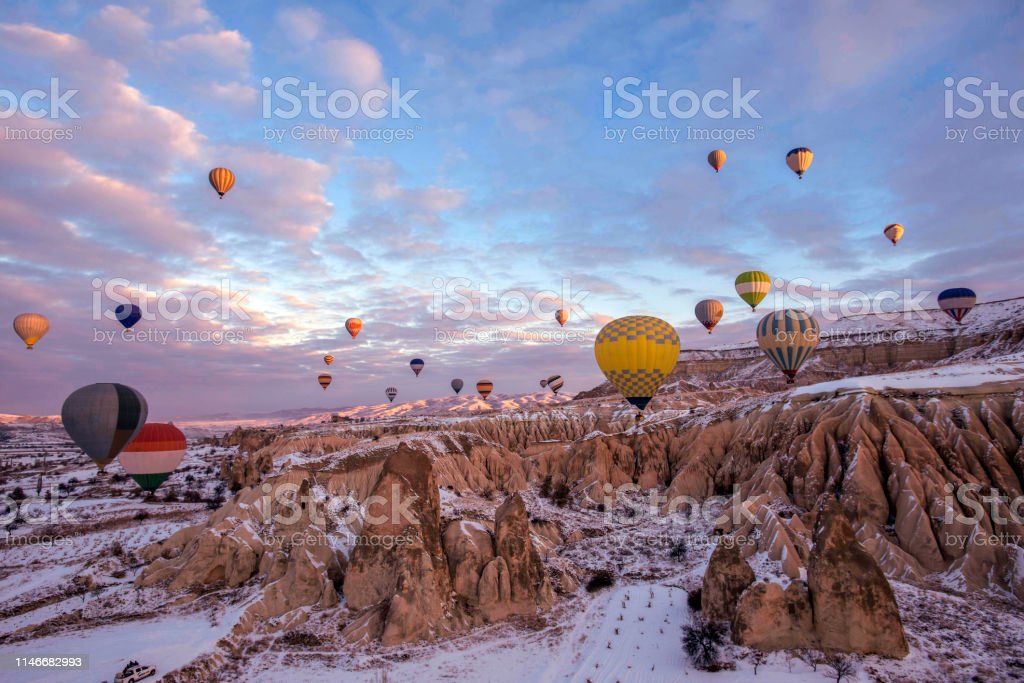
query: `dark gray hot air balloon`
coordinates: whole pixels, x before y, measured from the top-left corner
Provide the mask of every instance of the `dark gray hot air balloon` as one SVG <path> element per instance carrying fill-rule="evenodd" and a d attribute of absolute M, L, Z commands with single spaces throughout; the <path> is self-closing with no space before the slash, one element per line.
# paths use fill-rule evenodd
<path fill-rule="evenodd" d="M 115 383 L 97 383 L 77 389 L 63 403 L 61 414 L 63 426 L 74 441 L 97 465 L 102 473 L 107 464 L 113 461 L 125 446 L 131 442 L 142 428 L 148 415 L 147 402 L 140 392 L 130 387 Z"/>
<path fill-rule="evenodd" d="M 459 394 L 464 385 L 463 379 L 456 378 L 451 381 L 451 386 L 455 393 Z"/>

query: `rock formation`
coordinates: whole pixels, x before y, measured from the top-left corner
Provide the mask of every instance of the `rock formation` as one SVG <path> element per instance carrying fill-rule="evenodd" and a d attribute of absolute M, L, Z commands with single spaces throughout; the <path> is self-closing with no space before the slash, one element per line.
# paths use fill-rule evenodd
<path fill-rule="evenodd" d="M 907 656 L 908 648 L 895 598 L 888 581 L 876 562 L 861 546 L 837 501 L 826 493 L 813 511 L 816 520 L 808 565 L 806 586 L 800 581 L 790 582 L 786 587 L 772 579 L 754 582 L 754 574 L 734 546 L 720 543 L 713 554 L 704 578 L 702 600 L 705 617 L 714 620 L 731 620 L 733 638 L 736 643 L 763 650 L 807 648 L 898 657 Z"/>
<path fill-rule="evenodd" d="M 346 570 L 343 592 L 349 608 L 362 612 L 346 632 L 348 637 L 378 638 L 387 645 L 434 637 L 449 630 L 451 584 L 440 532 L 440 503 L 429 457 L 403 444 L 386 460 L 372 495 L 382 502 L 367 509 L 367 519 Z"/>
<path fill-rule="evenodd" d="M 742 594 L 756 579 L 754 572 L 742 557 L 738 546 L 733 543 L 733 537 L 724 537 L 716 546 L 712 554 L 704 577 L 701 598 L 701 609 L 706 618 L 713 621 L 731 621 L 735 613 L 737 602 Z"/>
<path fill-rule="evenodd" d="M 760 581 L 749 587 L 742 595 L 736 607 L 732 625 L 733 640 L 749 647 L 765 651 L 788 649 L 796 647 L 815 647 L 817 643 L 810 599 L 806 588 L 799 582 L 792 583 L 784 589 L 779 583 Z"/>
<path fill-rule="evenodd" d="M 904 634 L 899 611 L 891 586 L 873 558 L 861 548 L 839 504 L 831 496 L 823 496 L 817 507 L 817 520 L 814 532 L 814 543 L 808 565 L 808 587 L 811 598 L 815 631 L 822 649 L 897 657 L 905 657 L 909 651 Z"/>

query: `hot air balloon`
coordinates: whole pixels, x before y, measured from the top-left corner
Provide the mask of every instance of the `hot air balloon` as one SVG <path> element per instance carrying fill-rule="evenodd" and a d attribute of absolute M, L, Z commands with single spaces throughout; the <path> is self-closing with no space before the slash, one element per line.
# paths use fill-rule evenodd
<path fill-rule="evenodd" d="M 211 185 L 217 192 L 221 199 L 233 186 L 235 182 L 235 176 L 231 170 L 223 167 L 219 167 L 211 170 L 209 174 L 209 181 Z"/>
<path fill-rule="evenodd" d="M 813 152 L 808 148 L 804 147 L 800 147 L 791 150 L 787 153 L 786 160 L 787 165 L 791 170 L 797 174 L 800 180 L 802 177 L 811 164 L 813 159 Z"/>
<path fill-rule="evenodd" d="M 127 305 L 123 304 L 116 306 L 114 311 L 116 319 L 127 329 L 132 328 L 142 317 L 142 313 L 140 307 L 134 304 Z"/>
<path fill-rule="evenodd" d="M 672 325 L 658 318 L 649 316 L 626 316 L 607 323 L 600 331 L 595 341 L 594 351 L 598 365 L 608 379 L 630 404 L 643 411 L 677 362 L 680 348 L 679 338 Z"/>
<path fill-rule="evenodd" d="M 784 309 L 767 314 L 757 325 L 756 334 L 758 345 L 771 360 L 787 376 L 787 383 L 793 383 L 795 375 L 801 366 L 810 356 L 818 345 L 820 334 L 818 323 L 810 314 L 794 309 Z"/>
<path fill-rule="evenodd" d="M 547 379 L 541 379 L 539 382 L 541 388 L 546 388 L 547 384 Z"/>
<path fill-rule="evenodd" d="M 562 326 L 568 321 L 570 316 L 569 311 L 562 309 L 560 309 L 555 312 L 555 318 L 558 323 Z"/>
<path fill-rule="evenodd" d="M 738 275 L 735 281 L 735 287 L 737 292 L 742 299 L 751 306 L 752 311 L 756 311 L 756 307 L 765 297 L 771 289 L 771 278 L 767 273 L 760 271 L 747 271 Z"/>
<path fill-rule="evenodd" d="M 418 358 L 415 358 L 410 361 L 410 366 L 417 377 L 424 367 L 425 364 L 423 360 Z"/>
<path fill-rule="evenodd" d="M 695 315 L 700 323 L 708 330 L 708 334 L 711 334 L 713 329 L 723 316 L 724 308 L 720 301 L 713 299 L 707 299 L 699 302 L 695 308 Z"/>
<path fill-rule="evenodd" d="M 22 313 L 15 317 L 13 321 L 13 327 L 16 333 L 23 341 L 27 345 L 27 349 L 31 350 L 34 346 L 47 332 L 49 328 L 49 323 L 47 318 L 41 314 L 33 313 Z"/>
<path fill-rule="evenodd" d="M 712 168 L 718 173 L 720 169 L 724 164 L 726 159 L 726 153 L 722 150 L 718 149 L 709 153 L 707 159 Z"/>
<path fill-rule="evenodd" d="M 118 457 L 119 461 L 126 473 L 132 477 L 144 491 L 153 492 L 174 472 L 182 461 L 186 450 L 186 437 L 174 424 L 156 423 L 146 423 L 136 437 L 124 449 Z"/>
<path fill-rule="evenodd" d="M 975 305 L 977 296 L 973 290 L 966 288 L 952 288 L 942 291 L 938 296 L 938 302 L 941 309 L 959 324 L 961 324 L 963 319 Z"/>
<path fill-rule="evenodd" d="M 327 373 L 322 373 L 318 375 L 318 382 L 325 391 L 332 382 L 332 376 Z"/>
<path fill-rule="evenodd" d="M 97 464 L 101 472 L 140 431 L 148 415 L 148 407 L 145 399 L 139 391 L 125 385 L 113 383 L 97 383 L 77 389 L 64 401 L 61 412 L 62 424 L 75 443 Z"/>
<path fill-rule="evenodd" d="M 353 339 L 359 334 L 363 326 L 361 319 L 357 318 L 350 318 L 346 320 L 345 327 Z"/>
<path fill-rule="evenodd" d="M 884 228 L 883 233 L 892 243 L 895 247 L 897 243 L 901 238 L 905 231 L 904 226 L 898 224 L 890 224 Z"/>
<path fill-rule="evenodd" d="M 398 392 L 397 388 L 393 387 L 394 386 L 390 386 L 385 389 L 385 394 L 389 400 L 389 402 L 393 402 Z"/>
<path fill-rule="evenodd" d="M 493 389 L 493 383 L 489 380 L 481 380 L 476 383 L 476 388 L 481 397 L 486 401 L 488 397 L 491 393 Z"/>
<path fill-rule="evenodd" d="M 323 359 L 326 365 L 330 366 L 334 361 L 334 359 L 333 355 L 328 354 L 323 357 Z"/>
<path fill-rule="evenodd" d="M 557 395 L 558 391 L 564 384 L 563 378 L 559 375 L 554 375 L 546 379 L 547 388 L 551 389 L 554 394 Z"/>
<path fill-rule="evenodd" d="M 459 394 L 464 385 L 463 379 L 456 378 L 451 381 L 451 386 L 455 393 Z"/>

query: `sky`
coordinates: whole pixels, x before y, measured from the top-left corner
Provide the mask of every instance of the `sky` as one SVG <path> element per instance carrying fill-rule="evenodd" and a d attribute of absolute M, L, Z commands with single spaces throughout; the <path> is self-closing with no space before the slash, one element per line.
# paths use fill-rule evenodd
<path fill-rule="evenodd" d="M 945 286 L 969 286 L 985 301 L 1023 295 L 1021 164 L 1024 122 L 1022 29 L 1024 8 L 1004 2 L 969 9 L 953 2 L 679 3 L 621 1 L 541 2 L 297 3 L 167 2 L 5 2 L 0 17 L 0 319 L 32 311 L 48 316 L 52 329 L 32 352 L 10 330 L 0 346 L 0 413 L 53 415 L 74 388 L 95 382 L 124 382 L 146 395 L 152 420 L 380 403 L 389 384 L 399 389 L 399 402 L 444 395 L 452 378 L 494 380 L 497 395 L 533 392 L 540 378 L 561 373 L 567 392 L 588 389 L 603 380 L 593 357 L 593 337 L 606 321 L 627 314 L 657 315 L 677 327 L 684 350 L 751 339 L 757 318 L 732 289 L 736 273 L 757 268 L 786 283 L 840 292 L 925 291 L 928 306 Z M 726 316 L 710 338 L 693 317 L 693 306 L 704 297 L 722 300 Z M 110 312 L 126 298 L 152 312 L 127 334 Z M 814 150 L 814 162 L 801 181 L 785 166 L 786 151 L 800 145 Z M 237 185 L 220 200 L 206 179 L 214 166 L 233 169 Z M 955 90 L 969 78 L 968 94 L 997 83 L 1008 95 L 976 105 Z M 880 234 L 893 221 L 907 226 L 905 237 L 895 249 Z M 327 392 L 316 383 L 326 352 L 335 357 Z M 715 147 L 727 151 L 726 165 L 716 175 L 705 159 Z M 365 328 L 354 341 L 343 329 L 346 318 L 361 317 Z M 560 329 L 552 311 L 572 301 L 573 318 Z M 418 379 L 407 366 L 414 356 L 427 362 Z M 651 87 L 666 91 L 655 103 L 638 95 Z M 324 91 L 314 102 L 297 95 L 303 88 Z M 792 305 L 777 292 L 763 306 Z"/>

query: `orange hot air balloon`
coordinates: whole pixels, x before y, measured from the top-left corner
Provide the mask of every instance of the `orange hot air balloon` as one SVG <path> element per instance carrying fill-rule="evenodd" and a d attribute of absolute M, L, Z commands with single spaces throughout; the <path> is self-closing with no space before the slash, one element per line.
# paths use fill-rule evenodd
<path fill-rule="evenodd" d="M 488 397 L 491 393 L 493 389 L 493 382 L 489 380 L 481 380 L 476 383 L 476 388 L 480 396 L 486 401 Z"/>
<path fill-rule="evenodd" d="M 569 319 L 570 315 L 568 311 L 563 309 L 558 309 L 555 314 L 555 318 L 562 327 Z"/>
<path fill-rule="evenodd" d="M 353 339 L 359 334 L 363 326 L 361 319 L 357 318 L 350 318 L 346 320 L 345 327 Z"/>
<path fill-rule="evenodd" d="M 14 318 L 13 327 L 16 333 L 25 343 L 28 350 L 33 349 L 34 345 L 46 334 L 49 328 L 48 320 L 45 316 L 35 313 L 22 313 Z"/>
<path fill-rule="evenodd" d="M 799 147 L 788 151 L 786 158 L 786 165 L 801 179 L 811 164 L 813 159 L 813 152 L 809 148 L 803 147 Z"/>
<path fill-rule="evenodd" d="M 332 376 L 327 373 L 321 373 L 318 377 L 318 382 L 325 391 L 332 382 Z"/>
<path fill-rule="evenodd" d="M 325 364 L 329 366 L 333 363 L 334 359 L 333 355 L 328 354 L 323 357 Z"/>
<path fill-rule="evenodd" d="M 718 149 L 709 153 L 707 159 L 710 166 L 718 173 L 720 169 L 724 164 L 726 160 L 726 153 L 722 150 Z"/>
<path fill-rule="evenodd" d="M 235 174 L 228 168 L 218 167 L 211 170 L 209 174 L 209 182 L 221 198 L 232 188 L 235 183 Z"/>
<path fill-rule="evenodd" d="M 885 226 L 883 232 L 884 236 L 891 241 L 891 242 L 894 247 L 904 234 L 905 230 L 903 225 L 896 223 Z"/>

